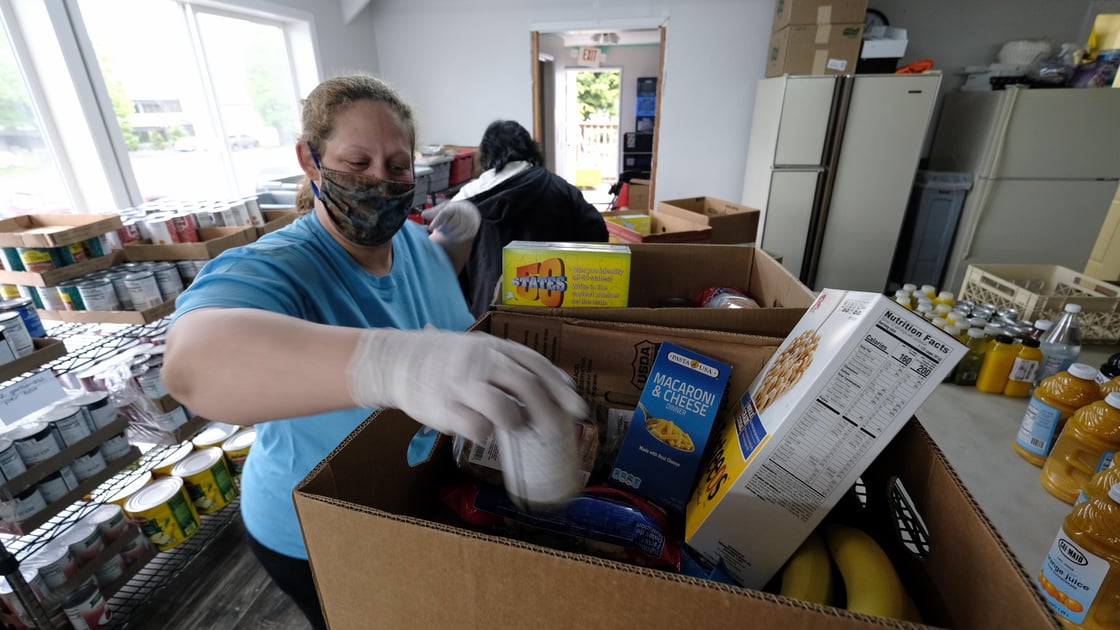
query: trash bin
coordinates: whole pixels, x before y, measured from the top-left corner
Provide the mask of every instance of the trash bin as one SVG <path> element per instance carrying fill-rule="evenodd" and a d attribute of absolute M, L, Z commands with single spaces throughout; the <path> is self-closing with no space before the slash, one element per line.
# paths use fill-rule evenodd
<path fill-rule="evenodd" d="M 965 197 L 972 184 L 972 173 L 918 170 L 916 176 L 894 257 L 892 268 L 890 289 L 901 287 L 905 283 L 940 285 L 948 255 L 953 240 Z"/>

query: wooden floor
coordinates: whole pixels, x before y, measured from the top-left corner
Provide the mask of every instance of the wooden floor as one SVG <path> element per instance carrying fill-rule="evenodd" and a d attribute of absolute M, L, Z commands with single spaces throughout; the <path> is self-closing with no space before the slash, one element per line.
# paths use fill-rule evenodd
<path fill-rule="evenodd" d="M 261 629 L 278 630 L 307 630 L 310 626 L 298 608 L 271 580 L 254 558 L 245 541 L 245 530 L 238 516 L 168 586 L 156 592 L 148 604 L 134 611 L 125 627 L 129 629 L 189 630 L 212 629 L 235 630 Z"/>

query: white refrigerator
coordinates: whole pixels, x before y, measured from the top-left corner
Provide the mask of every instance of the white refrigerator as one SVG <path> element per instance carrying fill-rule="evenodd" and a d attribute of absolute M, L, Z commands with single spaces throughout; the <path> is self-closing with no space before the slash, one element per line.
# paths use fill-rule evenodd
<path fill-rule="evenodd" d="M 930 169 L 973 173 L 975 183 L 965 199 L 941 284 L 945 289 L 959 291 L 969 264 L 980 263 L 1061 265 L 1079 272 L 1085 267 L 1118 186 L 1120 175 L 1120 89 L 1031 89 L 1011 88 L 1001 91 L 952 93 L 946 96 L 930 150 Z"/>
<path fill-rule="evenodd" d="M 761 210 L 759 247 L 781 257 L 783 265 L 812 289 L 831 288 L 881 292 L 885 289 L 941 77 L 939 72 L 910 75 L 785 76 L 760 80 L 757 88 L 741 203 Z"/>

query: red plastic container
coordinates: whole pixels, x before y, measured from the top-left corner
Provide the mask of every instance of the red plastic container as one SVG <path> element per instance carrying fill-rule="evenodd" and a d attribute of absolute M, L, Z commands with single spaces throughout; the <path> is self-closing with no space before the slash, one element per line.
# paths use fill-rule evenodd
<path fill-rule="evenodd" d="M 471 179 L 474 151 L 457 151 L 451 163 L 449 175 L 449 185 L 454 185 L 465 182 Z"/>

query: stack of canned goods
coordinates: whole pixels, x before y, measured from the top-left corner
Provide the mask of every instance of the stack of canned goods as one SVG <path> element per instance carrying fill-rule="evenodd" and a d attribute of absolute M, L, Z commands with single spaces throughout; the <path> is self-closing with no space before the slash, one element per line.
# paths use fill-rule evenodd
<path fill-rule="evenodd" d="M 198 229 L 214 227 L 262 227 L 265 222 L 255 195 L 229 200 L 195 201 L 176 200 L 167 198 L 152 201 L 120 211 L 123 226 L 114 233 L 121 244 L 144 241 L 159 245 L 200 241 Z"/>
<path fill-rule="evenodd" d="M 108 234 L 60 247 L 0 247 L 0 262 L 6 271 L 44 273 L 105 255 L 113 249 L 112 239 Z"/>
<path fill-rule="evenodd" d="M 105 270 L 90 273 L 55 286 L 37 287 L 17 287 L 17 294 L 30 300 L 36 308 L 48 310 L 93 311 L 142 311 L 175 299 L 194 278 L 208 260 L 184 260 L 173 262 L 129 262 L 116 265 Z"/>

